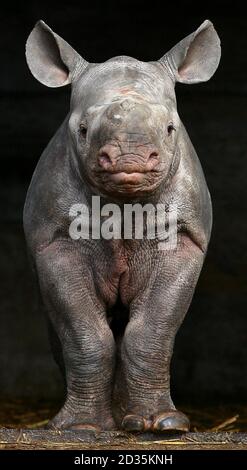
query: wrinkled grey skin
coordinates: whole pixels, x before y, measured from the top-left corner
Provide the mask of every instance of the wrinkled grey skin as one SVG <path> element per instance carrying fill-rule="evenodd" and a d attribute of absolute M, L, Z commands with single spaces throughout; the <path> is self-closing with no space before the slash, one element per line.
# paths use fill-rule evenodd
<path fill-rule="evenodd" d="M 210 197 L 198 158 L 177 112 L 174 88 L 176 81 L 188 84 L 208 80 L 216 70 L 220 57 L 220 42 L 211 22 L 205 21 L 196 31 L 179 43 L 157 62 L 145 63 L 129 57 L 116 57 L 102 64 L 89 64 L 41 20 L 36 24 L 27 41 L 27 62 L 34 76 L 47 86 L 56 87 L 72 83 L 71 109 L 65 120 L 43 153 L 35 171 L 27 196 L 24 212 L 24 225 L 27 243 L 49 320 L 55 356 L 66 378 L 67 395 L 64 406 L 51 422 L 50 427 L 79 429 L 90 427 L 97 429 L 113 429 L 117 424 L 130 431 L 146 431 L 189 430 L 189 419 L 176 409 L 170 397 L 169 370 L 175 335 L 189 307 L 205 256 L 210 236 L 212 218 Z M 102 203 L 115 201 L 121 206 L 125 202 L 177 203 L 178 209 L 178 248 L 168 251 L 160 251 L 156 240 L 71 240 L 68 230 L 71 219 L 68 213 L 72 204 L 83 203 L 91 208 L 91 195 L 101 195 Z M 125 314 L 122 331 L 117 320 Z M 117 410 L 113 412 L 113 400 Z"/>

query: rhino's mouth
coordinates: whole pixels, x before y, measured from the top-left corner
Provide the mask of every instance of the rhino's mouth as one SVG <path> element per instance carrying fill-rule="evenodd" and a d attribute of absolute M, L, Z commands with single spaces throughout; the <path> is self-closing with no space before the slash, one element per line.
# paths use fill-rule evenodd
<path fill-rule="evenodd" d="M 145 173 L 141 172 L 134 172 L 128 173 L 124 171 L 113 173 L 108 173 L 108 179 L 118 185 L 127 184 L 135 185 L 136 184 L 140 184 L 144 181 Z"/>
<path fill-rule="evenodd" d="M 91 167 L 89 166 L 87 171 L 85 173 L 91 185 L 99 191 L 105 194 L 120 195 L 130 195 L 134 193 L 143 194 L 152 192 L 160 185 L 164 177 L 164 173 L 161 165 L 158 165 L 153 168 L 143 162 L 128 159 L 128 161 L 117 161 L 115 164 L 108 168 L 100 168 L 97 163 Z"/>
<path fill-rule="evenodd" d="M 103 171 L 94 173 L 94 177 L 91 179 L 91 183 L 100 191 L 105 194 L 111 194 L 115 196 L 120 195 L 125 196 L 123 195 L 130 196 L 134 194 L 144 194 L 152 192 L 156 190 L 161 183 L 163 179 L 162 172 L 154 171 L 135 171 L 129 172 L 128 169 L 122 169 L 116 172 L 111 172 Z"/>

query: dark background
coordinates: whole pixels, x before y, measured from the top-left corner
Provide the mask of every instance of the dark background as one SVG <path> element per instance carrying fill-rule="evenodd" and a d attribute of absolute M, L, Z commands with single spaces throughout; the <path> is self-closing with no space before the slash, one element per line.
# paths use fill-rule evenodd
<path fill-rule="evenodd" d="M 22 210 L 26 191 L 33 171 L 40 155 L 68 111 L 69 103 L 69 88 L 49 89 L 37 82 L 31 75 L 26 65 L 24 53 L 25 41 L 35 22 L 42 18 L 89 61 L 101 62 L 115 55 L 129 55 L 144 60 L 156 60 L 178 41 L 194 30 L 207 18 L 213 21 L 222 41 L 222 61 L 216 74 L 208 83 L 191 86 L 177 85 L 178 108 L 200 158 L 212 197 L 214 212 L 214 226 L 208 255 L 191 308 L 177 337 L 172 369 L 173 397 L 189 406 L 195 402 L 238 403 L 246 401 L 247 389 L 247 287 L 246 283 L 247 253 L 246 218 L 247 206 L 247 17 L 236 2 L 216 2 L 203 8 L 192 1 L 180 3 L 172 1 L 153 2 L 120 0 L 113 2 L 92 0 L 77 2 L 6 2 L 1 5 L 1 59 L 0 90 L 1 102 L 0 125 L 1 130 L 0 163 L 0 395 L 7 397 L 52 398 L 61 396 L 61 383 L 59 373 L 50 353 L 44 319 L 40 313 L 27 259 L 22 228 Z"/>

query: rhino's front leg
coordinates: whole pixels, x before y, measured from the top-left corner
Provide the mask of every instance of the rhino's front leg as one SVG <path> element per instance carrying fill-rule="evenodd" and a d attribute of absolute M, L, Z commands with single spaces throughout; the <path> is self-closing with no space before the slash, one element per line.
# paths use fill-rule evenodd
<path fill-rule="evenodd" d="M 66 373 L 67 391 L 67 396 L 64 406 L 50 423 L 53 427 L 80 429 L 92 426 L 101 429 L 112 429 L 114 425 L 111 412 L 111 401 L 115 345 L 112 333 L 107 324 L 104 307 L 97 298 L 91 272 L 82 256 L 81 251 L 70 242 L 54 242 L 37 255 L 36 261 L 42 295 L 52 323 L 59 337 L 62 347 Z"/>
<path fill-rule="evenodd" d="M 170 396 L 170 382 L 169 371 L 175 335 L 188 309 L 198 278 L 203 262 L 204 256 L 201 250 L 186 237 L 181 242 L 176 251 L 159 253 L 156 265 L 148 285 L 138 298 L 132 303 L 130 320 L 127 326 L 122 346 L 122 364 L 126 385 L 126 414 L 122 422 L 122 427 L 127 430 L 134 431 L 152 430 L 157 431 L 176 430 L 185 431 L 189 429 L 189 420 L 184 414 L 176 410 Z"/>

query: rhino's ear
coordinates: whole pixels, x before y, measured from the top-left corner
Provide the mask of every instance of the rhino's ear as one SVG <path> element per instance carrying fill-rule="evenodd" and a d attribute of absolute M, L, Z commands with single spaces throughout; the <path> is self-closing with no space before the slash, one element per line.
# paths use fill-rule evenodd
<path fill-rule="evenodd" d="M 88 64 L 71 46 L 58 35 L 52 31 L 50 27 L 40 20 L 31 32 L 27 40 L 26 47 L 26 57 L 28 65 L 35 78 L 43 84 L 50 87 L 59 87 L 69 84 Z"/>
<path fill-rule="evenodd" d="M 183 83 L 191 84 L 209 80 L 216 70 L 220 60 L 221 53 L 220 40 L 214 27 L 210 21 L 205 20 L 197 30 L 185 38 L 181 41 L 159 60 L 168 70 L 173 76 L 176 81 Z"/>

